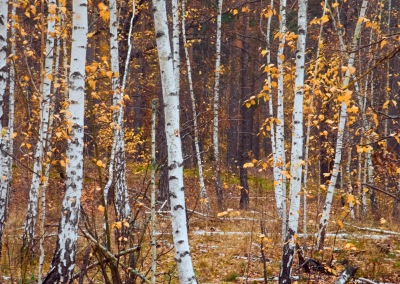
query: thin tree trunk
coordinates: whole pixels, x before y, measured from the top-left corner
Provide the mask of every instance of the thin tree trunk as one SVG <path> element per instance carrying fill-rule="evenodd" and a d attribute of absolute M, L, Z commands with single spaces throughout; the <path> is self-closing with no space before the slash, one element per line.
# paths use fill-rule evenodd
<path fill-rule="evenodd" d="M 80 200 L 83 184 L 83 138 L 84 134 L 85 76 L 85 65 L 87 41 L 88 22 L 87 17 L 87 2 L 84 0 L 76 0 L 73 6 L 73 23 L 70 72 L 69 83 L 69 98 L 71 102 L 67 110 L 71 113 L 72 128 L 69 134 L 72 136 L 72 141 L 68 140 L 67 157 L 69 161 L 66 166 L 66 190 L 62 206 L 60 223 L 59 227 L 55 253 L 52 262 L 51 267 L 43 283 L 49 284 L 60 283 L 69 283 L 73 274 L 75 263 L 78 232 L 78 228 L 80 213 Z"/>
<path fill-rule="evenodd" d="M 219 148 L 218 137 L 218 124 L 219 86 L 220 75 L 221 41 L 221 16 L 223 0 L 219 0 L 218 3 L 217 29 L 216 50 L 216 58 L 215 77 L 214 100 L 214 113 L 213 132 L 213 136 L 215 167 L 215 183 L 218 205 L 220 211 L 224 210 L 223 209 L 223 200 L 222 187 L 220 175 L 221 171 L 220 166 Z"/>
<path fill-rule="evenodd" d="M 46 141 L 49 141 L 49 131 L 48 133 L 50 115 L 51 91 L 53 68 L 53 53 L 55 40 L 52 35 L 55 31 L 55 16 L 49 13 L 48 19 L 46 47 L 45 74 L 43 79 L 42 98 L 40 105 L 40 115 L 41 117 L 39 133 L 39 140 L 36 146 L 34 162 L 34 173 L 32 176 L 32 181 L 29 196 L 28 206 L 23 237 L 23 248 L 28 244 L 28 249 L 33 245 L 33 241 L 35 237 L 35 231 L 36 221 L 42 209 L 43 184 L 46 182 L 43 173 L 43 158 L 48 146 Z M 49 5 L 56 5 L 55 0 L 49 1 Z"/>
<path fill-rule="evenodd" d="M 290 181 L 291 192 L 290 201 L 290 206 L 288 224 L 283 252 L 281 269 L 279 279 L 279 283 L 291 283 L 291 276 L 293 260 L 295 248 L 295 242 L 294 235 L 297 234 L 299 219 L 300 200 L 302 167 L 301 163 L 303 158 L 303 123 L 304 73 L 305 53 L 307 29 L 307 0 L 298 0 L 298 37 L 296 55 L 296 65 L 295 94 L 293 110 L 293 117 L 291 163 L 291 173 L 292 177 Z"/>
<path fill-rule="evenodd" d="M 203 174 L 202 163 L 200 154 L 199 143 L 199 139 L 197 119 L 196 106 L 193 88 L 191 67 L 189 54 L 186 42 L 185 17 L 186 19 L 185 6 L 185 0 L 182 0 L 182 15 L 183 13 L 182 22 L 182 28 L 183 40 L 186 58 L 188 73 L 188 77 L 190 92 L 192 108 L 195 139 L 194 143 L 195 143 L 196 158 L 198 166 L 199 173 L 200 189 L 201 207 L 203 212 L 203 204 L 206 204 L 207 212 L 209 214 L 211 210 L 209 200 L 204 181 Z"/>
<path fill-rule="evenodd" d="M 129 72 L 129 63 L 131 55 L 132 47 L 131 39 L 132 35 L 133 21 L 135 17 L 135 2 L 133 2 L 133 10 L 131 19 L 130 24 L 130 28 L 128 38 L 128 46 L 127 57 L 125 63 L 125 67 L 122 82 L 122 88 L 120 92 L 119 103 L 120 109 L 118 113 L 118 117 L 116 133 L 116 150 L 115 167 L 116 175 L 115 196 L 116 210 L 120 220 L 127 219 L 131 213 L 131 209 L 129 203 L 129 198 L 127 189 L 126 178 L 126 163 L 125 150 L 124 127 L 124 99 L 128 99 L 124 96 L 128 72 Z M 118 64 L 116 64 L 116 70 L 118 70 Z M 117 49 L 119 44 L 116 44 Z M 117 29 L 116 31 L 116 38 L 117 36 Z M 116 60 L 118 61 L 118 55 Z"/>
<path fill-rule="evenodd" d="M 165 1 L 161 0 L 154 0 L 153 5 L 155 29 L 162 83 L 165 109 L 165 127 L 167 140 L 168 154 L 169 182 L 170 193 L 172 229 L 175 249 L 175 256 L 180 282 L 181 284 L 198 283 L 193 270 L 187 231 L 185 196 L 185 190 L 183 182 L 183 177 L 181 141 L 179 133 L 179 97 L 176 92 L 177 91 L 173 75 L 174 71 L 169 42 L 168 28 Z"/>
<path fill-rule="evenodd" d="M 2 178 L 4 176 L 4 180 L 1 178 L 0 185 L 0 195 L 5 192 L 6 198 L 5 207 L 0 209 L 0 217 L 3 213 L 4 217 L 3 223 L 7 221 L 8 209 L 9 204 L 10 200 L 10 196 L 12 175 L 12 167 L 13 161 L 11 156 L 9 156 L 13 154 L 14 124 L 14 109 L 15 101 L 14 103 L 15 75 L 15 66 L 12 61 L 9 71 L 9 109 L 8 130 L 4 137 L 0 139 L 3 139 L 1 146 L 4 145 L 2 149 L 7 153 L 2 157 L 3 153 L 0 153 L 0 158 L 3 157 L 0 161 L 2 169 L 0 170 Z M 15 34 L 14 24 L 16 19 L 11 19 L 11 35 Z M 11 41 L 11 54 L 15 54 L 15 43 Z M 15 11 L 17 7 L 13 6 L 12 11 L 12 16 L 15 16 L 16 11 Z M 0 236 L 0 251 L 1 249 L 1 234 Z M 4 209 L 4 213 L 2 212 Z M 1 257 L 1 251 L 0 254 Z"/>
<path fill-rule="evenodd" d="M 248 33 L 249 17 L 248 12 L 243 13 L 243 46 L 242 57 L 241 80 L 242 78 L 241 87 L 241 92 L 240 113 L 241 117 L 240 122 L 239 145 L 239 160 L 240 180 L 241 188 L 240 209 L 247 209 L 249 205 L 249 190 L 247 168 L 244 167 L 244 164 L 250 159 L 248 153 L 251 149 L 251 130 L 249 127 L 250 120 L 253 118 L 249 116 L 253 113 L 247 107 L 244 101 L 248 99 L 248 67 L 249 57 L 248 53 L 249 45 Z"/>
<path fill-rule="evenodd" d="M 316 58 L 315 69 L 316 69 L 313 77 L 314 81 L 312 90 L 313 92 L 310 99 L 310 104 L 307 123 L 307 131 L 306 138 L 305 153 L 305 157 L 304 162 L 305 160 L 303 180 L 304 190 L 307 191 L 308 169 L 309 148 L 311 128 L 312 108 L 313 108 L 314 92 L 316 84 L 316 77 L 319 71 L 319 57 L 320 53 L 321 41 L 323 29 L 323 24 L 321 20 L 320 33 L 319 31 L 318 44 Z M 304 193 L 303 198 L 303 220 L 304 240 L 308 239 L 307 238 L 307 195 L 308 194 Z M 325 0 L 324 4 L 322 17 L 324 17 L 326 12 L 326 6 L 327 0 Z M 304 251 L 307 247 L 306 241 L 304 243 Z"/>
<path fill-rule="evenodd" d="M 277 104 L 277 118 L 279 121 L 276 127 L 276 158 L 274 161 L 274 169 L 276 172 L 277 183 L 275 183 L 275 199 L 276 197 L 278 215 L 282 220 L 282 243 L 286 238 L 287 217 L 286 208 L 286 185 L 284 175 L 281 174 L 284 170 L 285 166 L 284 137 L 284 102 L 283 98 L 284 94 L 284 68 L 280 68 L 279 71 Z M 279 30 L 280 36 L 277 63 L 277 65 L 283 67 L 284 45 L 285 41 L 286 25 L 286 0 L 281 0 L 280 5 L 280 26 Z"/>
<path fill-rule="evenodd" d="M 338 135 L 336 143 L 335 163 L 331 177 L 327 195 L 321 219 L 320 218 L 318 241 L 317 246 L 319 249 L 323 249 L 324 240 L 327 226 L 328 224 L 333 197 L 334 193 L 342 155 L 343 137 L 344 129 L 347 116 L 347 106 L 346 101 L 343 101 L 341 106 L 340 117 L 338 128 Z M 348 68 L 342 82 L 343 88 L 349 84 L 350 76 L 350 71 L 349 69 L 353 66 L 355 53 L 351 53 L 348 63 Z M 361 31 L 362 20 L 361 22 L 358 22 L 355 30 L 353 40 L 353 44 L 356 45 Z M 360 18 L 365 16 L 368 1 L 364 0 L 361 9 L 359 17 Z M 350 92 L 347 89 L 346 92 Z"/>
<path fill-rule="evenodd" d="M 151 196 L 151 230 L 152 234 L 151 238 L 152 254 L 152 269 L 151 267 L 152 284 L 156 284 L 156 262 L 157 258 L 156 243 L 156 231 L 155 200 L 155 190 L 156 192 L 155 183 L 155 172 L 156 168 L 155 151 L 155 137 L 156 115 L 156 107 L 157 101 L 153 99 L 152 104 L 152 118 L 151 122 L 152 126 L 151 135 L 151 180 L 152 187 Z"/>

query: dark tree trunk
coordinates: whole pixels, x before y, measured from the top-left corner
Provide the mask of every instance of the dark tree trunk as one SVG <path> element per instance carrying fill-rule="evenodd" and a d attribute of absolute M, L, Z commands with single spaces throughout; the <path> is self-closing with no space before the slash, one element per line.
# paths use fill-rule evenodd
<path fill-rule="evenodd" d="M 248 64 L 249 58 L 247 50 L 249 50 L 248 33 L 249 17 L 248 13 L 243 13 L 243 36 L 242 40 L 243 44 L 241 78 L 242 79 L 241 86 L 241 92 L 240 113 L 241 117 L 240 122 L 239 149 L 239 159 L 240 179 L 241 189 L 240 208 L 244 209 L 248 208 L 249 204 L 249 187 L 248 182 L 247 169 L 243 165 L 249 161 L 249 157 L 248 153 L 251 149 L 251 132 L 250 123 L 252 119 L 252 109 L 247 108 L 246 104 L 242 104 L 248 97 L 249 90 L 248 89 Z"/>
<path fill-rule="evenodd" d="M 159 113 L 157 114 L 158 120 L 156 132 L 156 145 L 157 149 L 156 154 L 157 164 L 161 166 L 159 178 L 158 193 L 158 200 L 164 202 L 165 200 L 169 200 L 169 189 L 168 174 L 167 157 L 168 153 L 166 140 L 164 110 L 164 105 L 162 92 L 160 89 L 158 96 L 159 102 L 159 108 L 158 106 Z"/>
<path fill-rule="evenodd" d="M 260 126 L 260 121 L 259 117 L 260 111 L 258 108 L 256 111 L 255 109 L 255 121 L 253 129 L 253 144 L 252 142 L 254 158 L 255 159 L 259 160 L 260 158 L 260 135 L 257 134 L 259 134 Z"/>

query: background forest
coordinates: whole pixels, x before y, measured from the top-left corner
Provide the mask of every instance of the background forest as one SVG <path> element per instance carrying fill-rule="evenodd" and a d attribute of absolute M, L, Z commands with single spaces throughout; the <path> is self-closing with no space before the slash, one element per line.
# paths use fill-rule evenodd
<path fill-rule="evenodd" d="M 400 164 L 399 94 L 400 88 L 400 35 L 399 0 L 180 0 L 73 0 L 0 0 L 0 118 L 2 126 L 0 138 L 0 283 L 311 283 L 400 283 Z"/>

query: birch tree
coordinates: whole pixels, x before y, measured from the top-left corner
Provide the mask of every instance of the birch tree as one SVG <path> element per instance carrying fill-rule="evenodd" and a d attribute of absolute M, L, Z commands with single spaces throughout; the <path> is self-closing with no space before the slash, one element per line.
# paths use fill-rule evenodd
<path fill-rule="evenodd" d="M 156 262 L 157 258 L 156 237 L 156 227 L 155 204 L 155 194 L 156 190 L 155 181 L 156 161 L 155 156 L 155 138 L 156 116 L 156 105 L 157 101 L 153 99 L 152 106 L 152 118 L 151 122 L 152 126 L 151 131 L 151 183 L 152 187 L 151 196 L 151 226 L 152 226 L 151 230 L 152 234 L 151 238 L 152 254 L 152 265 L 151 269 L 152 283 L 155 284 L 156 282 Z"/>
<path fill-rule="evenodd" d="M 180 282 L 184 284 L 188 283 L 198 283 L 194 274 L 190 252 L 186 223 L 185 202 L 185 190 L 183 182 L 183 170 L 182 166 L 183 162 L 179 129 L 179 99 L 174 78 L 174 69 L 172 59 L 171 49 L 169 43 L 169 39 L 165 0 L 154 0 L 153 5 L 155 29 L 162 85 L 163 85 L 163 95 L 165 107 L 165 125 L 167 141 L 168 153 L 169 183 L 170 192 L 171 212 L 172 229 L 175 248 L 175 254 Z"/>
<path fill-rule="evenodd" d="M 125 150 L 124 127 L 124 99 L 128 99 L 124 95 L 127 75 L 129 68 L 129 63 L 132 46 L 131 42 L 132 26 L 132 22 L 135 16 L 135 2 L 133 5 L 133 11 L 130 28 L 128 43 L 128 52 L 125 64 L 125 68 L 123 77 L 122 90 L 120 88 L 119 76 L 118 72 L 119 68 L 118 33 L 117 1 L 112 0 L 110 4 L 110 31 L 111 35 L 110 39 L 111 51 L 111 64 L 113 75 L 113 82 L 112 82 L 114 94 L 113 99 L 114 106 L 115 108 L 114 117 L 116 124 L 114 133 L 115 153 L 115 170 L 116 174 L 115 193 L 115 200 L 117 213 L 120 217 L 121 220 L 126 219 L 130 214 L 131 209 L 130 208 L 127 190 L 126 179 L 126 165 Z"/>
<path fill-rule="evenodd" d="M 209 214 L 211 210 L 210 208 L 210 204 L 207 192 L 204 181 L 202 164 L 199 146 L 199 140 L 197 118 L 196 109 L 196 105 L 193 88 L 191 67 L 189 54 L 186 42 L 185 17 L 186 19 L 185 4 L 185 0 L 182 0 L 182 30 L 183 40 L 186 58 L 188 73 L 189 88 L 191 99 L 192 106 L 195 141 L 194 140 L 195 146 L 196 158 L 198 166 L 199 173 L 200 191 L 200 197 L 202 201 L 201 204 L 203 212 L 203 203 L 207 204 L 206 205 L 207 211 Z"/>
<path fill-rule="evenodd" d="M 65 179 L 66 190 L 62 204 L 61 216 L 55 252 L 49 272 L 43 282 L 47 284 L 54 283 L 69 283 L 73 274 L 75 264 L 78 233 L 78 228 L 80 213 L 80 198 L 82 193 L 83 181 L 83 147 L 84 125 L 85 87 L 85 67 L 87 40 L 88 23 L 87 14 L 87 2 L 84 0 L 78 0 L 74 2 L 73 9 L 72 35 L 71 58 L 69 81 L 69 97 L 70 103 L 67 110 L 70 114 L 69 120 L 73 123 L 68 134 L 72 137 L 72 141 L 68 139 L 68 145 L 66 154 L 69 161 L 66 166 L 66 181 Z"/>
<path fill-rule="evenodd" d="M 8 13 L 8 1 L 0 1 L 0 124 L 3 120 L 4 112 L 4 97 L 7 84 L 8 77 L 7 60 L 7 35 Z M 7 186 L 1 186 L 0 199 L 0 254 L 1 256 L 2 240 L 3 232 L 5 224 L 6 219 L 7 195 Z M 7 158 L 3 148 L 4 143 L 3 138 L 3 131 L 1 128 L 0 143 L 1 150 L 0 157 L 0 165 L 3 165 L 3 160 Z M 0 177 L 3 177 L 3 168 L 4 167 L 0 166 Z M 0 182 L 1 184 L 6 181 L 0 178 Z M 2 124 L 0 126 L 2 129 Z"/>
<path fill-rule="evenodd" d="M 275 195 L 277 206 L 278 215 L 282 220 L 282 241 L 285 240 L 287 222 L 286 203 L 286 185 L 285 180 L 282 174 L 284 170 L 285 164 L 284 137 L 284 103 L 283 99 L 284 93 L 284 50 L 286 27 L 286 0 L 281 0 L 280 5 L 279 38 L 280 36 L 278 54 L 277 60 L 279 72 L 277 106 L 277 117 L 278 121 L 276 128 L 276 159 L 274 159 L 274 171 L 276 171 L 277 179 L 275 186 Z"/>
<path fill-rule="evenodd" d="M 217 194 L 218 206 L 221 211 L 223 210 L 222 200 L 223 198 L 222 194 L 221 173 L 221 161 L 219 157 L 218 130 L 218 120 L 219 90 L 219 83 L 221 59 L 221 18 L 222 6 L 223 0 L 219 0 L 218 3 L 217 29 L 217 40 L 216 44 L 217 52 L 216 50 L 215 71 L 215 76 L 214 99 L 214 117 L 213 138 L 214 148 L 215 170 L 215 189 Z"/>
<path fill-rule="evenodd" d="M 344 131 L 347 115 L 347 105 L 345 100 L 342 101 L 341 108 L 339 117 L 338 134 L 336 145 L 334 165 L 323 210 L 319 225 L 318 241 L 317 246 L 320 250 L 323 248 L 325 234 L 329 219 L 331 207 L 337 179 L 338 173 L 340 169 L 341 155 L 342 157 L 343 137 Z M 344 89 L 349 83 L 351 74 L 350 73 L 352 66 L 353 68 L 355 54 L 354 52 L 350 54 L 348 62 L 347 70 L 343 78 L 342 83 Z M 359 21 L 356 26 L 354 33 L 353 40 L 353 45 L 357 44 L 360 34 L 362 25 L 362 21 Z M 359 18 L 364 17 L 366 10 L 368 2 L 367 0 L 363 0 L 362 5 L 360 12 Z M 344 91 L 348 94 L 346 95 L 351 95 L 351 91 L 347 90 Z"/>
<path fill-rule="evenodd" d="M 303 180 L 304 190 L 307 191 L 308 168 L 309 148 L 311 128 L 311 124 L 312 112 L 314 97 L 314 92 L 316 85 L 316 78 L 318 74 L 319 70 L 319 62 L 320 48 L 322 44 L 321 39 L 322 38 L 323 26 L 322 19 L 321 21 L 320 32 L 319 32 L 317 52 L 316 56 L 315 69 L 313 79 L 314 80 L 312 89 L 313 93 L 311 94 L 309 111 L 308 115 L 307 124 L 306 140 L 305 149 L 305 157 L 304 162 L 305 160 Z M 306 191 L 303 196 L 303 223 L 304 239 L 307 240 L 307 196 Z M 327 0 L 325 0 L 323 8 L 323 13 L 321 19 L 325 16 L 326 12 L 326 8 Z M 308 247 L 307 246 L 305 241 L 304 248 Z"/>
<path fill-rule="evenodd" d="M 296 55 L 296 63 L 295 94 L 292 121 L 293 121 L 292 136 L 291 167 L 290 194 L 290 206 L 287 231 L 283 251 L 282 262 L 279 279 L 279 283 L 292 283 L 290 280 L 295 249 L 295 241 L 294 236 L 297 232 L 298 228 L 300 201 L 301 182 L 303 158 L 303 120 L 304 74 L 305 52 L 307 29 L 307 0 L 298 0 L 298 35 Z"/>
<path fill-rule="evenodd" d="M 42 98 L 40 104 L 40 116 L 39 139 L 35 149 L 34 166 L 30 191 L 23 237 L 23 246 L 28 245 L 28 249 L 32 245 L 31 243 L 35 237 L 35 229 L 37 217 L 39 216 L 39 202 L 41 202 L 42 197 L 43 185 L 46 181 L 43 172 L 43 159 L 48 143 L 50 132 L 48 132 L 51 106 L 51 90 L 53 75 L 53 53 L 55 40 L 53 36 L 55 31 L 55 26 L 56 22 L 55 17 L 55 12 L 56 2 L 52 0 L 49 3 L 49 10 L 47 26 L 47 31 L 45 67 L 45 73 L 43 74 Z"/>

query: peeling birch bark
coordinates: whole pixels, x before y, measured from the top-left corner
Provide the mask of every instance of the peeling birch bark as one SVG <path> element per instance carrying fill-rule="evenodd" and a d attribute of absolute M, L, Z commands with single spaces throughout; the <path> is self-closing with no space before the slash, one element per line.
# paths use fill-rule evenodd
<path fill-rule="evenodd" d="M 291 277 L 293 260 L 295 249 L 295 242 L 294 235 L 297 234 L 300 214 L 299 215 L 301 196 L 301 184 L 303 153 L 303 123 L 304 75 L 305 53 L 307 29 L 307 8 L 308 0 L 298 0 L 298 35 L 296 55 L 296 63 L 295 96 L 294 101 L 292 122 L 293 120 L 292 137 L 291 166 L 290 194 L 290 205 L 288 222 L 287 226 L 286 237 L 283 250 L 282 263 L 279 278 L 279 283 L 291 283 Z"/>
<path fill-rule="evenodd" d="M 43 160 L 48 144 L 50 132 L 48 132 L 51 106 L 51 91 L 53 71 L 53 54 L 55 39 L 52 35 L 55 31 L 55 23 L 56 25 L 55 15 L 49 13 L 48 16 L 47 37 L 46 44 L 45 75 L 43 80 L 42 95 L 42 99 L 40 105 L 40 119 L 39 140 L 36 146 L 34 160 L 34 166 L 31 186 L 29 196 L 28 206 L 23 237 L 23 246 L 28 245 L 28 249 L 33 245 L 33 241 L 35 237 L 35 231 L 36 221 L 38 217 L 40 204 L 42 197 L 42 191 L 44 182 L 43 167 Z M 56 1 L 54 0 L 49 1 L 49 5 L 56 5 Z"/>
<path fill-rule="evenodd" d="M 72 129 L 69 134 L 72 136 L 72 141 L 68 140 L 67 155 L 69 162 L 66 166 L 66 190 L 62 204 L 61 217 L 58 233 L 56 248 L 49 272 L 43 282 L 47 284 L 54 283 L 61 283 L 65 284 L 69 283 L 72 277 L 75 264 L 78 233 L 78 228 L 80 213 L 80 198 L 82 193 L 83 181 L 83 138 L 84 134 L 85 76 L 85 67 L 87 40 L 88 23 L 87 14 L 87 2 L 84 0 L 75 0 L 73 7 L 73 17 L 71 57 L 69 84 L 69 98 L 70 102 L 68 110 L 71 114 L 70 120 L 73 122 Z"/>
<path fill-rule="evenodd" d="M 181 141 L 179 131 L 179 99 L 174 78 L 174 71 L 171 50 L 169 42 L 168 26 L 166 13 L 165 0 L 153 0 L 153 5 L 155 30 L 163 91 L 163 95 L 165 107 L 165 125 L 167 141 L 170 197 L 172 229 L 175 248 L 175 256 L 180 282 L 181 284 L 198 283 L 193 270 L 186 224 L 185 199 L 185 190 L 183 182 L 183 163 L 181 145 Z"/>

